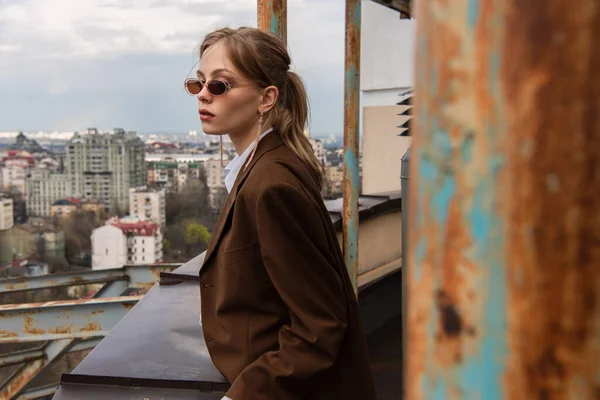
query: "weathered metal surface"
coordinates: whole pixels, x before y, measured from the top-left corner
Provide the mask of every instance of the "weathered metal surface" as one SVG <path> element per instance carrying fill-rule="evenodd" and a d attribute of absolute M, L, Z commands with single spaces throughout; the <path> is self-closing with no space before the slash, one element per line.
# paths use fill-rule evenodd
<path fill-rule="evenodd" d="M 128 286 L 147 290 L 159 280 L 160 272 L 170 272 L 180 266 L 180 264 L 166 264 L 138 265 L 127 265 L 119 268 L 100 270 L 81 271 L 32 277 L 18 278 L 0 279 L 0 293 L 6 293 L 69 286 L 100 283 L 123 280 L 130 282 Z"/>
<path fill-rule="evenodd" d="M 0 368 L 6 366 L 19 364 L 43 358 L 47 358 L 52 341 L 45 344 L 45 345 L 35 349 L 18 351 L 10 353 L 0 354 Z M 91 339 L 83 339 L 75 340 L 69 350 L 73 352 L 91 349 L 100 342 L 100 338 L 93 338 Z"/>
<path fill-rule="evenodd" d="M 67 352 L 69 347 L 73 345 L 73 340 L 69 339 L 63 339 L 50 342 L 44 347 L 44 356 L 38 359 L 25 364 L 19 369 L 4 383 L 0 389 L 0 399 L 10 399 L 15 398 L 20 391 L 44 368 L 55 361 L 59 357 L 66 352 Z"/>
<path fill-rule="evenodd" d="M 360 96 L 360 55 L 361 47 L 360 43 L 361 27 L 361 0 L 346 0 L 345 68 L 344 119 L 344 171 L 343 194 L 343 248 L 345 260 L 355 292 L 357 293 L 358 259 L 358 223 L 359 167 L 358 155 L 359 143 L 359 118 Z"/>
<path fill-rule="evenodd" d="M 35 388 L 22 392 L 17 398 L 17 400 L 33 400 L 43 398 L 47 398 L 47 396 L 52 396 L 56 391 L 58 387 L 57 385 L 49 385 L 43 387 Z"/>
<path fill-rule="evenodd" d="M 45 398 L 46 396 L 50 396 L 54 394 L 58 386 L 56 385 L 49 385 L 47 386 L 35 388 L 22 392 L 22 394 L 18 395 L 17 400 L 32 400 L 41 398 Z"/>
<path fill-rule="evenodd" d="M 257 7 L 258 28 L 264 31 L 273 32 L 283 39 L 284 42 L 287 42 L 287 0 L 258 0 Z"/>
<path fill-rule="evenodd" d="M 409 253 L 409 345 L 406 399 L 600 399 L 600 81 L 596 75 L 600 69 L 600 4 L 594 0 L 582 0 L 577 2 L 488 0 L 452 1 L 433 0 L 418 2 L 418 17 L 414 141 L 412 148 Z"/>
<path fill-rule="evenodd" d="M 41 303 L 9 305 L 0 305 L 0 343 L 35 341 L 80 337 L 103 336 L 133 307 L 142 296 L 130 296 L 128 297 L 107 298 L 86 300 L 60 301 Z"/>

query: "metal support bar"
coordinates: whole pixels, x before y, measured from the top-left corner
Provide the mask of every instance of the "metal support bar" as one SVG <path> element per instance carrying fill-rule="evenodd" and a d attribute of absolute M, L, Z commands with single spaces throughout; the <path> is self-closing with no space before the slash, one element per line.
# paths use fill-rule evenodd
<path fill-rule="evenodd" d="M 495 0 L 453 1 L 418 1 L 415 127 L 411 158 L 409 245 L 409 344 L 406 399 L 597 399 L 600 394 L 600 86 L 600 51 L 600 7 L 596 0 L 579 0 L 575 8 L 571 2 Z"/>
<path fill-rule="evenodd" d="M 52 395 L 57 391 L 58 385 L 49 385 L 41 387 L 35 388 L 22 392 L 22 394 L 17 397 L 17 400 L 33 400 Z"/>
<path fill-rule="evenodd" d="M 264 31 L 272 32 L 278 35 L 286 44 L 287 40 L 287 0 L 258 0 L 257 6 L 258 28 Z"/>
<path fill-rule="evenodd" d="M 131 296 L 113 298 L 84 300 L 64 301 L 17 305 L 6 305 L 0 306 L 0 343 L 38 341 L 78 337 L 105 336 L 115 325 L 137 302 L 143 296 Z"/>
<path fill-rule="evenodd" d="M 44 346 L 35 349 L 18 351 L 10 353 L 2 354 L 0 356 L 0 368 L 11 365 L 20 364 L 42 358 L 47 357 L 49 341 Z M 73 352 L 91 349 L 97 345 L 100 341 L 99 337 L 90 339 L 76 340 L 69 350 Z"/>
<path fill-rule="evenodd" d="M 25 364 L 20 368 L 5 382 L 0 390 L 0 398 L 5 399 L 12 399 L 47 365 L 54 362 L 58 358 L 64 354 L 73 343 L 73 340 L 69 339 L 63 339 L 54 341 L 48 343 L 44 351 L 45 357 L 30 362 Z"/>
<path fill-rule="evenodd" d="M 360 56 L 361 48 L 360 44 L 361 26 L 361 0 L 346 0 L 346 25 L 345 48 L 345 87 L 344 110 L 344 173 L 343 196 L 343 248 L 345 260 L 355 292 L 357 293 L 358 259 L 358 220 L 359 162 L 359 129 L 360 95 Z"/>
<path fill-rule="evenodd" d="M 158 281 L 161 272 L 170 272 L 179 267 L 181 264 L 154 264 L 152 265 L 127 265 L 119 268 L 59 274 L 55 274 L 33 277 L 20 278 L 0 279 L 0 293 L 7 293 L 50 288 L 68 286 L 101 283 L 119 280 L 129 280 L 130 286 L 142 289 L 148 289 Z"/>

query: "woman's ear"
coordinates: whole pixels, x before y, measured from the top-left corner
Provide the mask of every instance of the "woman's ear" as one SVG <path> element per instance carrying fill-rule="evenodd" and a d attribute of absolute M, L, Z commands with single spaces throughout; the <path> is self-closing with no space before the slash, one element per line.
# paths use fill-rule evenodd
<path fill-rule="evenodd" d="M 260 105 L 260 109 L 266 111 L 264 112 L 269 112 L 275 105 L 278 98 L 279 94 L 277 87 L 273 86 L 269 86 L 263 89 L 262 97 Z"/>

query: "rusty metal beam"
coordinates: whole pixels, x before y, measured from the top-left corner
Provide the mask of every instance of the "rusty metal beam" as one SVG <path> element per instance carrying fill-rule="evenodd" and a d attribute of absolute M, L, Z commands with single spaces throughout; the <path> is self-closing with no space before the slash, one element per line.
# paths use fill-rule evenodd
<path fill-rule="evenodd" d="M 4 366 L 19 363 L 28 362 L 13 373 L 11 377 L 0 387 L 0 399 L 17 398 L 38 398 L 44 395 L 56 385 L 48 387 L 40 388 L 25 392 L 20 396 L 27 384 L 46 369 L 51 366 L 66 353 L 92 349 L 99 343 L 100 339 L 95 338 L 81 340 L 75 339 L 64 339 L 48 342 L 40 349 L 35 349 L 28 351 L 16 352 L 9 355 L 2 356 L 0 366 Z"/>
<path fill-rule="evenodd" d="M 0 368 L 11 365 L 21 364 L 27 362 L 43 358 L 48 358 L 49 351 L 48 349 L 52 342 L 47 342 L 41 347 L 28 350 L 23 350 L 4 354 L 0 354 Z M 91 349 L 97 345 L 100 341 L 99 337 L 98 338 L 86 339 L 75 340 L 73 344 L 70 347 L 70 351 L 73 352 Z"/>
<path fill-rule="evenodd" d="M 106 335 L 115 325 L 137 302 L 143 296 L 132 296 L 128 297 L 106 298 L 86 300 L 58 301 L 42 303 L 15 305 L 0 305 L 0 343 L 6 343 L 50 340 L 81 337 L 100 336 Z"/>
<path fill-rule="evenodd" d="M 257 10 L 258 28 L 264 31 L 272 32 L 278 35 L 286 44 L 287 40 L 287 0 L 257 0 Z"/>
<path fill-rule="evenodd" d="M 358 268 L 358 217 L 359 173 L 359 122 L 360 100 L 360 73 L 361 33 L 361 0 L 346 0 L 345 57 L 344 125 L 344 170 L 343 193 L 343 248 L 345 260 L 355 292 L 357 294 Z"/>
<path fill-rule="evenodd" d="M 50 342 L 46 345 L 45 353 L 46 357 L 41 358 L 31 361 L 20 368 L 4 383 L 0 389 L 0 398 L 5 399 L 14 399 L 18 393 L 47 365 L 53 362 L 63 354 L 68 351 L 68 348 L 73 344 L 73 340 L 69 339 L 63 339 Z"/>
<path fill-rule="evenodd" d="M 418 2 L 418 18 L 414 134 L 410 197 L 408 337 L 409 346 L 406 391 L 407 399 L 599 399 L 600 393 L 600 82 L 597 75 L 600 70 L 600 6 L 596 0 L 579 0 L 575 8 L 570 2 L 497 0 L 456 1 L 431 0 Z"/>
<path fill-rule="evenodd" d="M 82 271 L 33 277 L 0 279 L 0 293 L 8 293 L 68 286 L 100 283 L 123 280 L 129 281 L 129 287 L 133 287 L 143 289 L 148 289 L 158 281 L 161 272 L 171 272 L 180 266 L 180 264 L 155 264 L 151 265 L 127 265 L 119 268 L 100 270 Z"/>
<path fill-rule="evenodd" d="M 17 400 L 32 400 L 42 398 L 53 395 L 56 391 L 58 387 L 58 384 L 54 384 L 27 390 L 18 395 Z"/>
<path fill-rule="evenodd" d="M 413 4 L 413 0 L 371 0 L 374 2 L 400 12 L 403 16 L 412 17 L 413 15 L 412 10 Z"/>

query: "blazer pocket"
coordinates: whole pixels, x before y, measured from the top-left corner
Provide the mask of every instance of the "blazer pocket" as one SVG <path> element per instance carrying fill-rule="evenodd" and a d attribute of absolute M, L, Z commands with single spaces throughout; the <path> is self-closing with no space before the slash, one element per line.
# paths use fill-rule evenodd
<path fill-rule="evenodd" d="M 220 265 L 224 267 L 231 266 L 242 263 L 252 263 L 254 260 L 256 249 L 256 244 L 251 245 L 231 250 L 222 251 L 219 255 Z"/>

